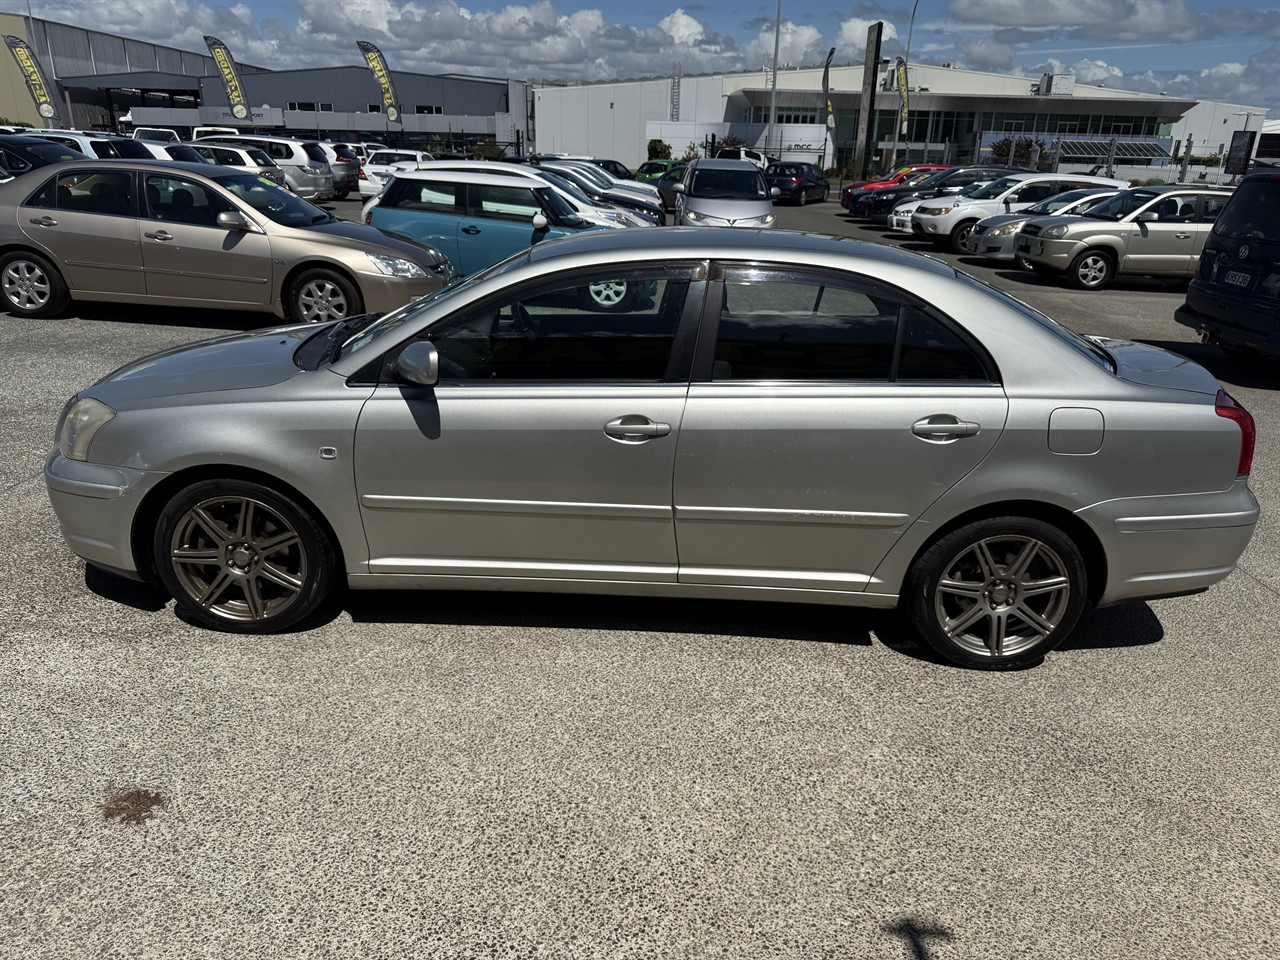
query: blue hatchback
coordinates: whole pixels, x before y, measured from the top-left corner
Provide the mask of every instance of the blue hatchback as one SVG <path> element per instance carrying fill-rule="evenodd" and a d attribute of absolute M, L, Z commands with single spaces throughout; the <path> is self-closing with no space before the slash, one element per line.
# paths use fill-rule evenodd
<path fill-rule="evenodd" d="M 538 242 L 603 228 L 583 221 L 562 197 L 549 186 L 481 172 L 413 170 L 397 174 L 371 212 L 370 223 L 389 234 L 405 236 L 438 249 L 452 263 L 458 275 L 470 275 Z"/>

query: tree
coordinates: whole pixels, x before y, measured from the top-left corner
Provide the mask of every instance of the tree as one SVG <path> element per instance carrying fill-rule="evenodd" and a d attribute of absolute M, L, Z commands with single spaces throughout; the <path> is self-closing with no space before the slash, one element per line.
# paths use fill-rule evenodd
<path fill-rule="evenodd" d="M 1020 136 L 1016 140 L 1007 136 L 989 145 L 993 162 L 1022 167 L 1030 167 L 1033 148 L 1038 146 L 1039 154 L 1036 170 L 1052 170 L 1052 157 L 1043 139 Z"/>
<path fill-rule="evenodd" d="M 739 137 L 731 135 L 727 135 L 721 139 L 718 143 L 717 149 L 731 149 L 745 146 L 745 142 Z"/>
<path fill-rule="evenodd" d="M 647 159 L 652 160 L 670 159 L 672 155 L 672 149 L 671 145 L 660 139 L 650 139 L 647 145 Z"/>
<path fill-rule="evenodd" d="M 679 159 L 683 163 L 689 163 L 700 158 L 700 151 L 697 142 L 690 141 L 687 145 L 685 151 Z"/>

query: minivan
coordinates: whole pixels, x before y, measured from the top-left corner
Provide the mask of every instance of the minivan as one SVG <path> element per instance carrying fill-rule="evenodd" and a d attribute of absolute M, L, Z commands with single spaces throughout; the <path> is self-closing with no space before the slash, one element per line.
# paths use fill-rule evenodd
<path fill-rule="evenodd" d="M 317 141 L 302 141 L 289 138 L 241 134 L 231 135 L 221 134 L 211 137 L 195 138 L 199 142 L 218 142 L 259 148 L 281 167 L 288 188 L 305 199 L 327 200 L 335 197 L 335 186 L 327 155 Z"/>
<path fill-rule="evenodd" d="M 1280 356 L 1280 171 L 1252 173 L 1241 180 L 1209 231 L 1183 305 L 1175 313 L 1175 321 L 1199 332 L 1205 342 L 1215 343 L 1231 354 Z"/>

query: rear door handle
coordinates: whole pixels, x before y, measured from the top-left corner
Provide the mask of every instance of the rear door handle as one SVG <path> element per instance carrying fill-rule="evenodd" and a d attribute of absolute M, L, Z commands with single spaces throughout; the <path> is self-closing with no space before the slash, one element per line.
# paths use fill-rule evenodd
<path fill-rule="evenodd" d="M 173 236 L 166 231 L 151 232 L 145 232 L 144 237 L 161 241 L 167 241 L 173 239 Z"/>
<path fill-rule="evenodd" d="M 646 417 L 638 415 L 628 415 L 612 420 L 604 426 L 604 433 L 611 438 L 626 443 L 637 443 L 668 435 L 671 431 L 671 424 L 653 421 Z"/>
<path fill-rule="evenodd" d="M 469 225 L 462 228 L 462 232 L 472 235 L 481 233 L 481 229 L 473 225 Z"/>
<path fill-rule="evenodd" d="M 29 222 L 32 224 L 44 227 L 51 227 L 57 225 L 57 220 L 47 216 L 42 216 L 38 218 L 31 218 Z"/>
<path fill-rule="evenodd" d="M 976 436 L 980 431 L 980 425 L 975 422 L 963 421 L 951 415 L 939 414 L 922 419 L 912 424 L 911 432 L 922 439 L 933 442 L 951 442 L 963 437 Z"/>
<path fill-rule="evenodd" d="M 1174 236 L 1179 239 L 1190 239 L 1193 235 L 1189 233 L 1179 233 Z"/>

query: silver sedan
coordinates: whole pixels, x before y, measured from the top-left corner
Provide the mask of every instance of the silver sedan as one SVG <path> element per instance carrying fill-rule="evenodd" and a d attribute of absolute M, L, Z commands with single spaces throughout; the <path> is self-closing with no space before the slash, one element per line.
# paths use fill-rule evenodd
<path fill-rule="evenodd" d="M 1253 532 L 1259 508 L 1249 488 L 1254 421 L 1201 366 L 1150 345 L 1075 335 L 1027 306 L 940 262 L 896 249 L 807 234 L 686 228 L 601 233 L 540 244 L 383 318 L 281 328 L 198 343 L 126 365 L 69 400 L 44 476 L 69 546 L 99 568 L 164 584 L 185 617 L 212 628 L 257 633 L 303 626 L 338 588 L 422 588 L 738 598 L 902 609 L 928 644 L 957 663 L 994 669 L 1033 663 L 1069 636 L 1086 606 L 1198 592 L 1229 576 Z M 605 282 L 625 291 L 625 308 L 602 309 L 588 291 Z"/>

